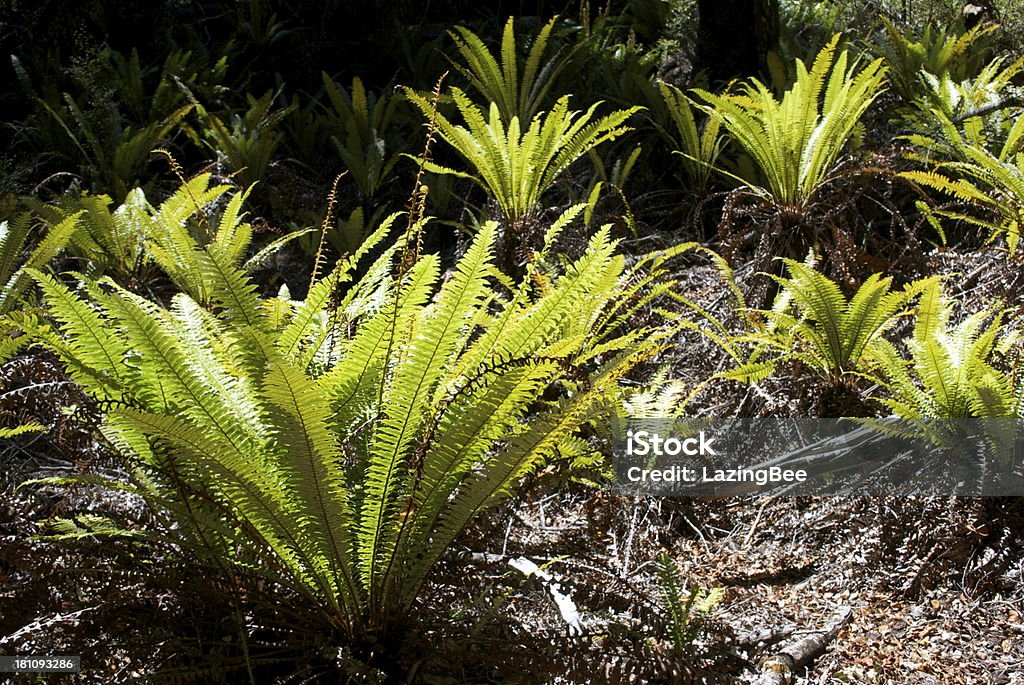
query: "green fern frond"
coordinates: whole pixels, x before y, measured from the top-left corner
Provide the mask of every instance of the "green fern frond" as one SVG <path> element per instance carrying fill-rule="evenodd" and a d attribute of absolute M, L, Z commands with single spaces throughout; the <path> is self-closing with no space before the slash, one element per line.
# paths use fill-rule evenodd
<path fill-rule="evenodd" d="M 36 423 L 29 423 L 11 427 L 0 427 L 0 440 L 6 440 L 28 434 L 33 433 L 45 433 L 47 429 L 43 426 Z"/>
<path fill-rule="evenodd" d="M 906 363 L 892 352 L 884 358 L 880 370 L 891 397 L 882 399 L 899 417 L 912 420 L 922 417 L 934 418 L 1011 417 L 1016 414 L 1014 381 L 993 366 L 1000 338 L 1008 332 L 1001 313 L 984 310 L 967 317 L 957 324 L 951 324 L 953 310 L 952 303 L 944 297 L 939 282 L 932 279 L 924 289 L 919 302 L 914 331 L 907 343 L 911 359 Z"/>
<path fill-rule="evenodd" d="M 774 308 L 761 312 L 771 324 L 771 328 L 753 337 L 764 344 L 782 350 L 792 349 L 793 354 L 828 378 L 837 380 L 846 374 L 865 371 L 876 362 L 875 355 L 883 341 L 882 334 L 898 320 L 911 300 L 930 287 L 934 279 L 916 281 L 899 291 L 891 291 L 891 278 L 875 274 L 868 278 L 849 301 L 843 294 L 838 285 L 816 270 L 811 264 L 785 259 L 788 277 L 773 277 L 782 288 Z"/>
<path fill-rule="evenodd" d="M 692 656 L 693 644 L 703 629 L 707 616 L 724 595 L 724 589 L 718 588 L 708 591 L 698 588 L 686 590 L 677 565 L 668 554 L 662 553 L 655 561 L 660 593 L 667 614 L 669 637 L 678 657 L 685 658 Z"/>
<path fill-rule="evenodd" d="M 909 171 L 901 174 L 906 178 L 978 207 L 996 216 L 995 221 L 965 213 L 937 212 L 951 218 L 960 219 L 989 230 L 991 241 L 1000 236 L 1005 236 L 1008 255 L 1012 257 L 1016 251 L 1020 240 L 1022 219 L 1024 215 L 1024 175 L 1018 161 L 1003 161 L 976 144 L 960 141 L 956 146 L 966 161 L 944 163 L 934 171 Z"/>
<path fill-rule="evenodd" d="M 459 26 L 449 33 L 463 62 L 453 64 L 484 99 L 497 105 L 504 122 L 510 122 L 514 118 L 528 122 L 538 114 L 561 71 L 567 66 L 569 60 L 558 52 L 544 62 L 551 40 L 551 34 L 558 17 L 553 18 L 544 25 L 533 39 L 522 66 L 521 72 L 513 20 L 510 16 L 504 27 L 498 56 L 491 53 L 479 36 L 465 27 Z"/>
<path fill-rule="evenodd" d="M 27 270 L 41 270 L 70 243 L 78 229 L 80 213 L 73 213 L 56 221 L 49 229 L 39 243 L 23 258 L 22 254 L 29 241 L 32 224 L 30 214 L 22 213 L 0 223 L 0 281 L 3 285 L 0 291 L 0 314 L 11 311 L 21 298 L 29 281 Z"/>

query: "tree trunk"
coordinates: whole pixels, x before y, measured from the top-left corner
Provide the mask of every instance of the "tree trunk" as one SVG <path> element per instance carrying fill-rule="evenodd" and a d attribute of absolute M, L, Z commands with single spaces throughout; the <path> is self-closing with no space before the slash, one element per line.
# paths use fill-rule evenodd
<path fill-rule="evenodd" d="M 766 73 L 768 52 L 778 49 L 780 28 L 779 19 L 779 0 L 697 0 L 699 19 L 697 47 L 697 68 L 706 70 L 711 86 L 718 86 L 736 78 L 744 78 Z"/>
<path fill-rule="evenodd" d="M 992 0 L 969 0 L 962 6 L 962 16 L 966 30 L 970 30 L 984 22 L 993 22 L 997 21 L 996 9 L 993 4 Z"/>

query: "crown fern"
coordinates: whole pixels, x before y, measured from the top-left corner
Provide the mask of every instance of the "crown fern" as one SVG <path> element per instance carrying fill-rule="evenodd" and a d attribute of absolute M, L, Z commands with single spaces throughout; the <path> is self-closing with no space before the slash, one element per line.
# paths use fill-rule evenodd
<path fill-rule="evenodd" d="M 906 341 L 911 358 L 905 362 L 891 350 L 882 358 L 881 373 L 891 396 L 879 400 L 902 419 L 913 420 L 924 418 L 1003 418 L 1016 416 L 1017 408 L 1013 378 L 995 368 L 995 359 L 1016 339 L 1005 323 L 1004 313 L 983 310 L 967 317 L 957 324 L 951 322 L 953 307 L 943 295 L 940 282 L 932 280 L 921 295 L 913 336 Z"/>
<path fill-rule="evenodd" d="M 112 402 L 103 429 L 109 440 L 148 474 L 136 484 L 158 508 L 175 515 L 174 535 L 198 552 L 242 565 L 301 595 L 338 633 L 357 639 L 399 632 L 431 567 L 477 514 L 512 494 L 521 478 L 560 454 L 630 368 L 657 349 L 667 330 L 627 328 L 626 316 L 659 295 L 662 258 L 651 258 L 628 272 L 605 228 L 594 236 L 584 256 L 553 273 L 531 264 L 524 280 L 503 296 L 493 259 L 496 224 L 486 223 L 444 283 L 438 257 L 428 254 L 409 264 L 405 241 L 384 250 L 359 281 L 352 280 L 356 265 L 379 246 L 394 220 L 393 216 L 354 254 L 313 283 L 305 301 L 258 297 L 252 283 L 216 245 L 192 246 L 210 303 L 179 293 L 168 309 L 110 283 L 83 278 L 77 291 L 43 272 L 33 271 L 56 322 L 56 331 L 38 333 L 93 396 Z M 566 391 L 554 397 L 547 391 L 557 380 Z M 548 231 L 552 240 L 572 214 Z M 552 261 L 544 252 L 534 263 Z"/>
<path fill-rule="evenodd" d="M 864 372 L 875 363 L 881 345 L 885 344 L 882 335 L 905 313 L 909 302 L 930 284 L 933 279 L 918 280 L 897 291 L 891 289 L 892 278 L 874 274 L 865 281 L 851 298 L 847 299 L 837 284 L 816 270 L 810 260 L 806 263 L 784 259 L 788 277 L 773 277 L 782 289 L 772 309 L 764 312 L 770 325 L 756 336 L 762 344 L 780 349 L 793 358 L 803 362 L 826 378 L 838 382 L 847 374 Z"/>
<path fill-rule="evenodd" d="M 499 57 L 492 54 L 478 35 L 461 25 L 449 33 L 464 64 L 455 63 L 456 68 L 485 99 L 496 104 L 504 121 L 509 122 L 513 118 L 528 122 L 537 115 L 560 72 L 565 68 L 568 62 L 558 52 L 544 62 L 544 56 L 550 44 L 551 33 L 557 18 L 552 19 L 544 25 L 534 38 L 522 66 L 518 58 L 513 17 L 509 17 L 503 31 Z"/>
<path fill-rule="evenodd" d="M 600 118 L 594 118 L 599 102 L 583 113 L 569 111 L 568 97 L 561 97 L 550 110 L 526 122 L 515 116 L 506 123 L 497 104 L 492 102 L 486 114 L 458 88 L 452 88 L 452 97 L 466 125 L 457 125 L 441 114 L 436 114 L 437 133 L 473 168 L 475 174 L 467 174 L 429 161 L 424 168 L 435 173 L 455 175 L 470 179 L 482 187 L 499 207 L 501 216 L 508 227 L 519 228 L 538 211 L 541 196 L 572 163 L 602 143 L 616 138 L 630 130 L 624 123 L 639 107 L 619 110 Z M 432 102 L 409 90 L 409 97 L 428 117 L 432 117 Z"/>
<path fill-rule="evenodd" d="M 739 179 L 752 191 L 785 209 L 800 212 L 835 169 L 840 155 L 852 136 L 861 117 L 882 91 L 885 71 L 880 60 L 875 60 L 855 73 L 845 50 L 836 55 L 840 35 L 838 33 L 817 55 L 810 70 L 798 59 L 796 82 L 778 100 L 767 86 L 756 79 L 743 85 L 739 94 L 718 95 L 698 90 L 694 91 L 711 106 L 705 109 L 751 157 L 761 173 L 761 180 Z"/>
<path fill-rule="evenodd" d="M 91 275 L 106 274 L 124 285 L 144 281 L 154 265 L 166 273 L 177 287 L 205 303 L 211 295 L 203 272 L 209 269 L 208 259 L 197 251 L 197 246 L 207 246 L 211 255 L 231 266 L 241 266 L 254 237 L 250 224 L 244 220 L 242 206 L 251 189 L 229 195 L 230 185 L 211 185 L 211 174 L 201 174 L 184 183 L 177 191 L 157 206 L 152 205 L 141 188 L 131 190 L 122 204 L 111 210 L 112 201 L 109 196 L 86 194 L 57 206 L 29 199 L 25 200 L 54 236 L 64 236 L 74 253 L 87 261 L 86 271 Z M 306 233 L 301 231 L 292 233 L 272 242 L 243 264 L 245 269 L 251 269 L 286 243 Z M 79 227 L 65 237 L 70 225 Z M 217 216 L 211 216 L 218 206 Z"/>
<path fill-rule="evenodd" d="M 982 146 L 968 141 L 950 124 L 945 128 L 950 144 L 954 146 L 962 161 L 945 162 L 928 171 L 909 171 L 901 174 L 906 178 L 935 190 L 983 211 L 982 215 L 944 210 L 937 213 L 955 220 L 962 220 L 988 230 L 990 242 L 1004 235 L 1009 256 L 1013 256 L 1018 248 L 1024 214 L 1024 154 L 1018 150 L 1024 132 L 1024 128 L 1015 125 L 1009 140 L 1013 149 L 1006 149 L 997 157 Z"/>

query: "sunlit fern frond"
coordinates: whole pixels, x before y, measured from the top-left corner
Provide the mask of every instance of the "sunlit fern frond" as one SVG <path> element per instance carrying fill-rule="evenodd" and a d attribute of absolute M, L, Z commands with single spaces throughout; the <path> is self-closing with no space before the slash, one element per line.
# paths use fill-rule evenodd
<path fill-rule="evenodd" d="M 544 61 L 551 45 L 551 34 L 558 17 L 547 22 L 533 38 L 524 61 L 520 62 L 515 34 L 514 18 L 510 17 L 505 25 L 498 54 L 493 54 L 478 35 L 459 25 L 450 34 L 462 62 L 454 62 L 455 66 L 485 101 L 496 104 L 504 122 L 508 123 L 514 118 L 529 122 L 541 111 L 558 76 L 568 64 L 568 58 L 559 51 Z"/>

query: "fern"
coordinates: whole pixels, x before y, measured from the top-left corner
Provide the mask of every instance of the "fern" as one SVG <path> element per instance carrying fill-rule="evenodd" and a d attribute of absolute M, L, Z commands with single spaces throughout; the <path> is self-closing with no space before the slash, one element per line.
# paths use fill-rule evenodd
<path fill-rule="evenodd" d="M 119 287 L 103 287 L 85 276 L 78 292 L 34 270 L 59 331 L 40 335 L 92 395 L 120 400 L 107 414 L 103 429 L 110 442 L 147 474 L 135 484 L 155 508 L 176 522 L 164 532 L 196 552 L 245 567 L 304 598 L 308 620 L 322 620 L 326 628 L 359 640 L 400 632 L 433 565 L 476 515 L 513 495 L 522 478 L 546 462 L 572 453 L 576 432 L 615 391 L 623 374 L 661 348 L 670 327 L 630 329 L 625 320 L 635 303 L 646 306 L 664 294 L 658 283 L 669 255 L 653 256 L 628 271 L 604 228 L 596 234 L 585 256 L 556 270 L 540 266 L 549 262 L 547 247 L 505 297 L 494 286 L 505 279 L 493 266 L 497 225 L 485 223 L 444 284 L 438 258 L 429 254 L 408 265 L 402 243 L 383 251 L 360 280 L 352 281 L 356 266 L 388 232 L 383 226 L 365 249 L 314 282 L 305 301 L 258 297 L 244 273 L 211 243 L 191 242 L 193 257 L 208 267 L 203 276 L 208 304 L 181 293 L 167 309 Z M 552 240 L 581 207 L 548 232 Z"/>
<path fill-rule="evenodd" d="M 958 325 L 951 322 L 953 311 L 952 303 L 944 297 L 939 281 L 931 281 L 920 298 L 913 335 L 906 343 L 911 357 L 905 361 L 892 350 L 886 350 L 879 373 L 891 396 L 879 399 L 898 417 L 913 421 L 923 418 L 1003 418 L 1017 416 L 1017 403 L 1013 378 L 997 369 L 995 363 L 1004 342 L 1010 340 L 1011 332 L 1005 322 L 1003 313 L 984 310 L 966 317 Z"/>
<path fill-rule="evenodd" d="M 47 232 L 40 241 L 26 253 L 30 240 L 33 224 L 31 215 L 27 213 L 20 213 L 11 218 L 0 223 L 0 285 L 0 315 L 10 313 L 18 303 L 30 281 L 25 276 L 24 269 L 42 269 L 69 245 L 79 227 L 80 211 L 62 217 L 57 221 L 47 226 Z"/>
<path fill-rule="evenodd" d="M 693 644 L 703 630 L 707 617 L 716 604 L 723 598 L 725 592 L 722 588 L 706 591 L 700 588 L 694 588 L 687 592 L 683 584 L 678 567 L 667 553 L 662 553 L 655 561 L 660 591 L 668 619 L 669 638 L 677 656 L 682 659 L 693 658 Z"/>
<path fill-rule="evenodd" d="M 659 83 L 660 92 L 676 130 L 678 139 L 684 146 L 677 152 L 684 158 L 684 171 L 691 186 L 698 193 L 706 188 L 723 147 L 724 139 L 720 132 L 722 123 L 719 118 L 708 116 L 702 130 L 698 127 L 696 113 L 697 107 L 687 95 L 674 86 L 664 83 Z"/>
<path fill-rule="evenodd" d="M 70 143 L 70 150 L 84 168 L 90 172 L 95 185 L 110 189 L 118 197 L 126 196 L 131 186 L 140 176 L 151 153 L 176 130 L 181 127 L 184 119 L 192 110 L 192 105 L 182 106 L 162 120 L 153 120 L 142 126 L 130 126 L 119 120 L 110 128 L 116 133 L 109 135 L 95 128 L 77 102 L 66 93 L 64 108 L 39 100 L 38 104 L 46 115 L 52 118 Z"/>
<path fill-rule="evenodd" d="M 1018 247 L 1024 215 L 1024 153 L 1020 149 L 1024 127 L 1016 125 L 1000 156 L 993 155 L 981 145 L 968 140 L 948 122 L 944 128 L 947 142 L 952 145 L 961 161 L 941 162 L 933 170 L 904 172 L 902 176 L 983 211 L 982 215 L 944 210 L 936 213 L 955 220 L 962 220 L 985 229 L 989 234 L 989 241 L 1005 236 L 1008 255 L 1013 257 Z M 922 143 L 920 138 L 913 142 Z"/>
<path fill-rule="evenodd" d="M 268 91 L 258 98 L 246 93 L 247 109 L 231 112 L 227 119 L 210 112 L 196 101 L 195 107 L 204 124 L 201 130 L 207 145 L 229 169 L 237 175 L 241 183 L 247 187 L 265 179 L 269 167 L 284 139 L 284 135 L 279 129 L 281 123 L 292 112 L 293 104 L 274 110 L 275 92 Z"/>
<path fill-rule="evenodd" d="M 994 25 L 980 25 L 959 35 L 942 28 L 936 30 L 931 26 L 926 26 L 919 40 L 910 37 L 883 16 L 881 20 L 884 28 L 882 39 L 877 45 L 877 52 L 885 61 L 890 73 L 890 80 L 895 90 L 907 104 L 918 99 L 929 77 L 947 77 L 955 81 L 962 81 L 975 76 L 984 64 L 985 55 L 988 51 L 987 40 L 998 28 Z"/>
<path fill-rule="evenodd" d="M 16 58 L 12 58 L 27 99 L 35 104 L 35 110 L 26 120 L 25 132 L 36 140 L 37 146 L 71 162 L 78 173 L 91 183 L 94 191 L 110 193 L 118 201 L 123 200 L 131 188 L 139 184 L 153 150 L 172 141 L 180 131 L 194 136 L 186 119 L 194 106 L 187 102 L 190 90 L 205 90 L 223 79 L 226 69 L 226 59 L 210 64 L 188 52 L 177 50 L 167 56 L 155 79 L 143 65 L 136 50 L 127 55 L 106 47 L 82 62 L 68 66 L 67 72 L 78 88 L 61 94 L 54 83 L 42 83 L 38 92 Z"/>
<path fill-rule="evenodd" d="M 92 275 L 106 274 L 125 285 L 147 280 L 154 265 L 164 271 L 178 287 L 201 301 L 208 301 L 210 286 L 204 280 L 203 261 L 196 252 L 196 243 L 209 246 L 211 254 L 234 266 L 242 265 L 252 240 L 252 227 L 244 219 L 242 208 L 252 189 L 233 194 L 224 204 L 215 226 L 211 224 L 210 210 L 224 199 L 229 189 L 226 185 L 210 186 L 210 174 L 202 174 L 187 181 L 173 194 L 158 206 L 153 207 L 140 187 L 130 191 L 122 204 L 111 210 L 112 199 L 105 195 L 86 195 L 57 204 L 46 204 L 30 199 L 25 200 L 55 237 L 69 235 L 72 253 L 88 261 L 87 272 Z M 278 239 L 244 265 L 252 269 L 269 255 L 303 233 L 295 232 Z"/>
<path fill-rule="evenodd" d="M 428 162 L 425 168 L 435 173 L 455 175 L 470 179 L 482 187 L 496 203 L 506 224 L 516 230 L 537 213 L 542 195 L 573 162 L 602 143 L 616 138 L 630 130 L 622 124 L 640 108 L 619 110 L 600 118 L 594 118 L 599 102 L 583 113 L 568 111 L 568 97 L 560 98 L 552 109 L 528 121 L 514 117 L 506 124 L 496 103 L 491 103 L 488 114 L 473 104 L 463 91 L 453 87 L 452 96 L 466 126 L 457 125 L 441 114 L 436 114 L 437 134 L 461 155 L 476 174 L 469 174 Z M 432 115 L 431 101 L 411 91 L 407 91 L 410 98 L 428 118 Z"/>
<path fill-rule="evenodd" d="M 835 169 L 840 155 L 850 140 L 861 117 L 882 91 L 885 70 L 878 59 L 856 71 L 845 50 L 837 53 L 840 37 L 838 33 L 818 54 L 810 70 L 798 59 L 796 83 L 778 100 L 766 85 L 755 79 L 742 85 L 740 93 L 719 95 L 700 90 L 693 91 L 711 106 L 704 108 L 751 157 L 763 180 L 735 177 L 749 189 L 762 198 L 788 211 L 802 214 L 806 205 Z"/>
<path fill-rule="evenodd" d="M 668 293 L 669 297 L 697 316 L 696 320 L 688 318 L 681 313 L 665 312 L 667 317 L 678 322 L 680 327 L 696 332 L 711 342 L 727 355 L 731 363 L 730 367 L 709 377 L 695 387 L 686 398 L 684 405 L 712 381 L 725 380 L 755 384 L 767 378 L 775 371 L 778 361 L 776 351 L 762 341 L 761 334 L 770 334 L 772 330 L 756 310 L 750 309 L 733 271 L 724 258 L 712 250 L 693 245 L 711 259 L 719 274 L 730 300 L 729 304 L 739 319 L 736 325 L 731 325 L 724 317 L 720 317 L 683 296 L 673 292 Z"/>
<path fill-rule="evenodd" d="M 880 346 L 884 345 L 883 333 L 905 314 L 910 301 L 930 286 L 934 279 L 917 280 L 898 292 L 891 289 L 891 278 L 875 274 L 869 277 L 848 300 L 838 285 L 813 268 L 813 256 L 805 263 L 783 259 L 789 277 L 774 277 L 782 289 L 772 309 L 763 312 L 770 325 L 766 330 L 754 336 L 757 341 L 807 365 L 832 382 L 840 382 L 846 375 L 866 372 L 876 363 Z"/>
<path fill-rule="evenodd" d="M 346 169 L 364 198 L 371 199 L 379 192 L 400 157 L 396 150 L 401 143 L 394 138 L 393 132 L 402 102 L 399 95 L 383 95 L 379 97 L 368 91 L 358 77 L 353 79 L 351 88 L 347 91 L 340 87 L 327 75 L 323 74 L 323 83 L 339 128 L 344 132 L 344 136 L 332 136 L 331 140 Z"/>
<path fill-rule="evenodd" d="M 517 51 L 513 17 L 509 17 L 503 31 L 499 57 L 491 53 L 480 38 L 466 27 L 458 26 L 449 33 L 464 64 L 454 63 L 457 69 L 486 101 L 496 105 L 504 122 L 509 123 L 514 117 L 522 122 L 531 121 L 539 114 L 559 74 L 568 65 L 568 59 L 557 53 L 544 62 L 544 57 L 550 44 L 551 35 L 557 16 L 545 24 L 534 38 L 522 66 Z"/>
<path fill-rule="evenodd" d="M 35 423 L 29 423 L 13 427 L 0 427 L 0 440 L 7 440 L 24 435 L 34 433 L 45 433 L 47 428 Z"/>

